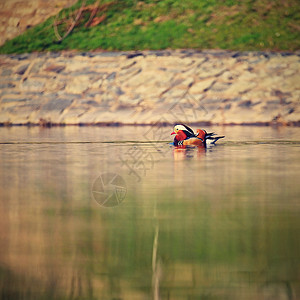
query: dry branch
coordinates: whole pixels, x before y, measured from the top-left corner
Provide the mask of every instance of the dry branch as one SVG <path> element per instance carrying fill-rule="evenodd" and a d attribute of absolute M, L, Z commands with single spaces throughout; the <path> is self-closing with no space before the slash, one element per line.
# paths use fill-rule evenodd
<path fill-rule="evenodd" d="M 96 1 L 98 2 L 95 2 L 95 4 L 94 8 L 93 8 L 89 19 L 84 26 L 87 27 L 91 24 L 93 19 L 97 12 L 99 7 L 100 0 Z"/>
<path fill-rule="evenodd" d="M 105 20 L 107 16 L 104 12 L 107 11 L 108 7 L 116 3 L 115 1 L 114 1 L 100 5 L 100 0 L 98 0 L 94 3 L 96 4 L 85 6 L 86 1 L 83 1 L 81 7 L 78 11 L 76 17 L 74 12 L 74 16 L 69 16 L 68 18 L 66 17 L 64 12 L 63 11 L 63 16 L 61 20 L 58 20 L 58 14 L 56 17 L 53 23 L 54 32 L 58 42 L 60 42 L 66 38 L 72 31 L 78 22 L 81 17 L 83 12 L 86 11 L 91 11 L 91 13 L 89 19 L 85 24 L 84 26 L 87 27 L 91 26 L 95 26 L 99 24 Z M 58 25 L 65 24 L 69 24 L 67 23 L 72 23 L 68 26 L 68 29 L 66 33 L 62 36 L 60 34 L 58 30 Z M 98 17 L 94 17 L 96 16 L 98 12 L 102 12 L 103 14 Z"/>
<path fill-rule="evenodd" d="M 78 11 L 77 15 L 75 19 L 72 23 L 67 32 L 65 33 L 63 37 L 61 37 L 58 31 L 58 27 L 57 27 L 59 23 L 57 19 L 58 15 L 55 19 L 53 24 L 54 30 L 54 32 L 58 40 L 58 42 L 61 42 L 63 40 L 71 33 L 79 19 L 84 9 L 84 8 L 86 1 L 83 1 L 81 8 Z"/>

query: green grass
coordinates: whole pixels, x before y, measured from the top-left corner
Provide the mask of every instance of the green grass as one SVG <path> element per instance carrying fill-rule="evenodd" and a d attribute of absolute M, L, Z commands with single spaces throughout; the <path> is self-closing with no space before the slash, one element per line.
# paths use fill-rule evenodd
<path fill-rule="evenodd" d="M 97 26 L 85 28 L 84 24 L 89 19 L 89 13 L 85 12 L 74 30 L 62 42 L 58 43 L 52 25 L 55 17 L 50 18 L 43 23 L 28 30 L 23 34 L 5 43 L 0 49 L 0 53 L 20 53 L 38 51 L 55 51 L 75 49 L 84 51 L 97 49 L 108 50 L 134 50 L 178 48 L 248 50 L 287 50 L 294 51 L 300 49 L 300 6 L 298 0 L 246 0 L 242 1 L 232 0 L 146 0 L 142 1 L 132 0 L 116 0 L 106 11 L 106 19 Z M 70 9 L 66 9 L 59 14 L 60 17 L 78 9 L 81 5 L 81 0 Z M 66 28 L 62 24 L 59 28 L 62 34 Z M 87 4 L 92 4 L 96 0 L 89 0 Z M 100 3 L 111 2 L 111 0 L 105 0 Z M 100 17 L 103 13 L 99 12 L 96 17 Z"/>

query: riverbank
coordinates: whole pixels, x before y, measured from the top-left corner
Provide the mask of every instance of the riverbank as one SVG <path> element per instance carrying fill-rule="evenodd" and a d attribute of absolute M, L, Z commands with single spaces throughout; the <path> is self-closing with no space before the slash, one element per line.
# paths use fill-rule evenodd
<path fill-rule="evenodd" d="M 142 124 L 202 123 L 227 125 L 232 124 L 269 124 L 300 125 L 300 53 L 245 52 L 180 50 L 167 51 L 119 52 L 54 52 L 0 56 L 1 71 L 0 80 L 0 125 L 71 125 Z"/>

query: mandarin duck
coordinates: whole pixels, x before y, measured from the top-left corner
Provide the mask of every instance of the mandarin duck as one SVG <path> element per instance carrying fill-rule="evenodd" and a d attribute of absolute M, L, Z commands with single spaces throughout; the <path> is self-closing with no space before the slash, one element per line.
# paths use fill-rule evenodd
<path fill-rule="evenodd" d="M 189 127 L 183 124 L 179 124 L 174 126 L 174 130 L 171 134 L 171 135 L 176 134 L 175 138 L 174 139 L 174 146 L 189 145 L 199 146 L 203 146 L 205 147 L 209 144 L 215 144 L 218 139 L 226 137 L 224 136 L 218 136 L 217 137 L 215 133 L 208 133 L 204 130 L 198 129 L 197 128 L 196 133 Z"/>

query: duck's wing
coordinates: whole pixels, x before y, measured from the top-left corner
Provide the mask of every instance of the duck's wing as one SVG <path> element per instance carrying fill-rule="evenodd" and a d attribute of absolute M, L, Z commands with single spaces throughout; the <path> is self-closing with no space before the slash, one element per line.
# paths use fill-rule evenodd
<path fill-rule="evenodd" d="M 185 126 L 185 130 L 184 131 L 188 138 L 189 137 L 195 137 L 195 134 L 193 130 L 189 127 L 187 125 L 181 124 L 184 128 Z"/>

